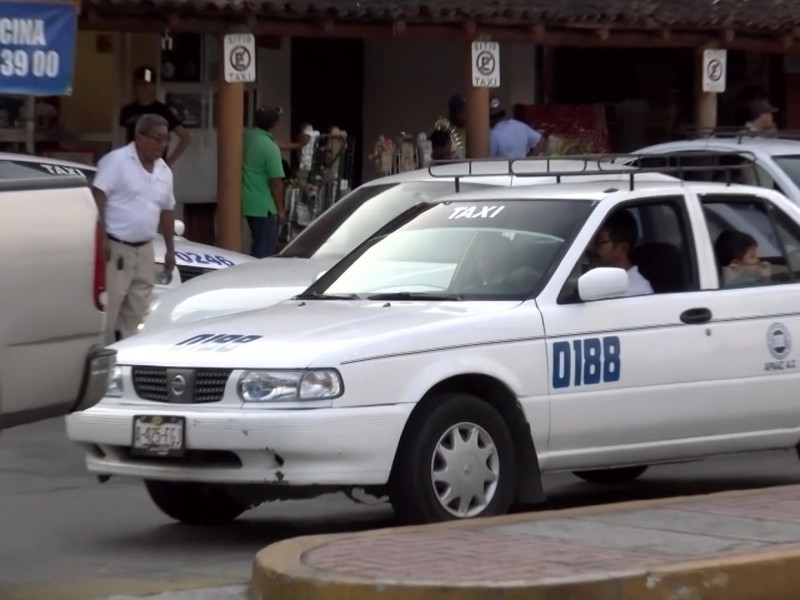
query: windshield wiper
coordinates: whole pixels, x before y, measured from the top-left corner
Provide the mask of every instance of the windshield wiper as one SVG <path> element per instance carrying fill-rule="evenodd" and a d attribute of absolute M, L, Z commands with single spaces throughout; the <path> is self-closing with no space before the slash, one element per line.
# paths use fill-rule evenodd
<path fill-rule="evenodd" d="M 311 293 L 304 293 L 295 296 L 291 299 L 296 300 L 357 300 L 362 298 L 357 294 L 333 294 Z"/>
<path fill-rule="evenodd" d="M 459 301 L 463 300 L 463 296 L 459 294 L 445 294 L 433 292 L 395 292 L 393 293 L 384 293 L 367 296 L 367 300 L 404 300 L 413 299 L 437 301 Z"/>

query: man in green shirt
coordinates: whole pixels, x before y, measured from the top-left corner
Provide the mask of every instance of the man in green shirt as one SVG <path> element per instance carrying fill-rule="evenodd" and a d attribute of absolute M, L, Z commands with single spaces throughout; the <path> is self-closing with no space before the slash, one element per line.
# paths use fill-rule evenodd
<path fill-rule="evenodd" d="M 251 231 L 251 255 L 257 258 L 262 258 L 272 255 L 277 241 L 279 226 L 284 220 L 284 196 L 283 183 L 284 173 L 281 152 L 274 138 L 273 131 L 279 120 L 282 110 L 278 107 L 263 106 L 256 111 L 254 118 L 255 128 L 245 130 L 243 146 L 242 183 L 242 210 Z"/>

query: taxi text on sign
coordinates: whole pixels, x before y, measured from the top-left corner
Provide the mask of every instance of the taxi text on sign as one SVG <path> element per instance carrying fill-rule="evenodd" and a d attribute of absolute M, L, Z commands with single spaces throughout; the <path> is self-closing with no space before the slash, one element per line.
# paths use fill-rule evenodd
<path fill-rule="evenodd" d="M 74 4 L 58 3 L 38 4 L 33 1 L 0 1 L 0 94 L 36 95 L 41 96 L 71 94 L 77 27 L 77 12 Z"/>
<path fill-rule="evenodd" d="M 727 67 L 726 61 L 727 55 L 727 50 L 711 49 L 706 49 L 703 53 L 702 91 L 709 93 L 724 93 L 726 89 Z"/>
<path fill-rule="evenodd" d="M 495 88 L 500 87 L 500 48 L 498 42 L 484 41 L 473 41 L 472 46 L 472 83 L 474 87 L 480 87 Z"/>
<path fill-rule="evenodd" d="M 224 80 L 229 83 L 235 82 L 251 83 L 256 81 L 256 52 L 255 35 L 248 33 L 225 34 L 224 41 Z"/>

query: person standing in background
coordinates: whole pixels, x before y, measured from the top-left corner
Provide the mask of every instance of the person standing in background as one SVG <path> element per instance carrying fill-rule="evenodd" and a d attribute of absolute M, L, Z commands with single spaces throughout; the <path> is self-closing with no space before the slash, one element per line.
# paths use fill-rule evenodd
<path fill-rule="evenodd" d="M 466 133 L 467 103 L 466 98 L 462 93 L 457 93 L 452 95 L 448 103 L 448 116 L 439 118 L 434 125 L 434 130 L 440 130 L 448 132 L 450 136 L 453 148 L 453 158 L 461 160 L 466 158 Z"/>
<path fill-rule="evenodd" d="M 491 98 L 490 103 L 490 156 L 511 159 L 519 159 L 534 154 L 539 154 L 544 150 L 546 142 L 545 137 L 530 127 L 524 122 L 513 119 L 506 118 L 506 112 L 497 98 Z"/>
<path fill-rule="evenodd" d="M 274 130 L 279 121 L 282 111 L 281 107 L 262 106 L 256 112 L 254 118 L 255 127 L 246 130 L 244 134 L 242 164 L 242 211 L 251 232 L 251 255 L 256 258 L 262 258 L 273 255 L 278 239 L 279 226 L 285 221 L 284 204 L 284 170 L 281 152 L 274 135 Z"/>
<path fill-rule="evenodd" d="M 453 159 L 453 155 L 454 153 L 452 140 L 450 134 L 444 130 L 435 130 L 430 134 L 429 138 L 431 142 L 431 147 L 432 151 L 431 156 L 432 160 L 436 161 L 449 160 Z"/>
<path fill-rule="evenodd" d="M 172 166 L 179 157 L 185 152 L 191 141 L 191 137 L 176 114 L 166 105 L 156 99 L 155 71 L 147 67 L 138 67 L 134 73 L 134 101 L 122 107 L 119 116 L 119 125 L 126 129 L 126 143 L 128 144 L 134 141 L 136 123 L 143 114 L 157 114 L 166 120 L 169 132 L 175 134 L 180 142 L 168 156 L 169 140 L 164 148 L 162 157 L 168 166 Z"/>
<path fill-rule="evenodd" d="M 747 108 L 749 112 L 745 126 L 746 130 L 757 133 L 772 132 L 776 130 L 777 126 L 773 115 L 779 111 L 774 107 L 766 99 L 758 99 L 750 102 Z"/>
<path fill-rule="evenodd" d="M 163 270 L 170 274 L 175 266 L 174 233 L 174 215 L 175 201 L 172 170 L 161 157 L 169 138 L 167 121 L 158 114 L 144 114 L 136 123 L 134 141 L 105 155 L 100 159 L 92 185 L 92 190 L 106 234 L 105 244 L 107 301 L 105 309 L 107 319 L 106 344 L 134 335 L 147 314 L 155 281 L 155 260 L 153 242 L 160 227 L 166 246 Z"/>

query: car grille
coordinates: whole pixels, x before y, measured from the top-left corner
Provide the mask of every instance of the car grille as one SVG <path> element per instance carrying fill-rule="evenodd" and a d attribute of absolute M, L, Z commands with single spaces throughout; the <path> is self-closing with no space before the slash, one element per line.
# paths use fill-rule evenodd
<path fill-rule="evenodd" d="M 132 376 L 134 389 L 137 395 L 144 399 L 159 402 L 170 402 L 167 382 L 167 369 L 160 367 L 132 367 Z M 199 369 L 194 372 L 194 387 L 191 397 L 193 403 L 208 403 L 222 400 L 227 382 L 232 372 L 230 369 Z"/>
<path fill-rule="evenodd" d="M 182 265 L 178 265 L 178 270 L 182 283 L 204 274 L 209 273 L 215 269 L 208 269 L 199 267 L 195 267 Z"/>

